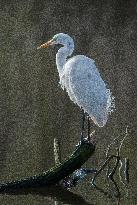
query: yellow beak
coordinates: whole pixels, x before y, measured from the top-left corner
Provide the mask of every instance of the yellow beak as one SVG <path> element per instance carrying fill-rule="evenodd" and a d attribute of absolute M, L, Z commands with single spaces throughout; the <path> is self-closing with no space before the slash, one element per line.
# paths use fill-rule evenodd
<path fill-rule="evenodd" d="M 44 48 L 48 48 L 49 46 L 54 44 L 54 40 L 52 39 L 47 42 L 43 44 L 36 48 L 39 49 Z"/>

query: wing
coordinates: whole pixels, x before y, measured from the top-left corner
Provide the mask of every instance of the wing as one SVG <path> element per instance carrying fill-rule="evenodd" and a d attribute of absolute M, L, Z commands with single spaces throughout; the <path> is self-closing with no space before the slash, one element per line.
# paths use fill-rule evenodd
<path fill-rule="evenodd" d="M 83 59 L 76 60 L 75 63 L 70 63 L 71 67 L 69 70 L 69 88 L 71 92 L 75 97 L 75 101 L 79 106 L 83 108 L 85 112 L 87 112 L 94 122 L 96 124 L 101 127 L 104 126 L 107 120 L 107 116 L 108 114 L 106 109 L 107 107 L 107 97 L 108 99 L 106 86 L 100 75 L 100 74 L 93 61 L 88 58 L 81 58 Z"/>

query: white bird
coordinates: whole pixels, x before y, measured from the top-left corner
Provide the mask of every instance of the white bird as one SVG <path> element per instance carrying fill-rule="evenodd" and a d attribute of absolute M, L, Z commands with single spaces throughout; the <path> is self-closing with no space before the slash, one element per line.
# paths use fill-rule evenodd
<path fill-rule="evenodd" d="M 50 46 L 50 45 L 59 44 L 63 46 L 58 50 L 58 52 L 56 55 L 56 63 L 60 79 L 61 88 L 65 88 L 71 100 L 75 103 L 87 113 L 96 125 L 102 127 L 107 123 L 109 113 L 111 112 L 114 105 L 112 105 L 113 99 L 110 90 L 106 88 L 106 85 L 101 77 L 99 72 L 95 64 L 94 60 L 91 59 L 83 55 L 77 55 L 73 57 L 67 58 L 72 55 L 74 48 L 74 42 L 72 38 L 68 35 L 63 33 L 59 33 L 54 36 L 51 40 L 45 43 L 37 48 L 46 48 Z"/>

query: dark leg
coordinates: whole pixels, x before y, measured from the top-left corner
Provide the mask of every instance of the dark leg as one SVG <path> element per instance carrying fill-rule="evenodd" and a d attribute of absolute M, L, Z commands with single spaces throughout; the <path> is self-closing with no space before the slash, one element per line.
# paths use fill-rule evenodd
<path fill-rule="evenodd" d="M 90 117 L 88 115 L 88 142 L 90 142 Z"/>
<path fill-rule="evenodd" d="M 81 129 L 82 127 L 81 134 L 81 142 L 85 141 L 84 140 L 84 129 L 85 125 L 84 127 L 85 119 L 85 114 L 83 108 L 82 110 L 82 124 Z"/>

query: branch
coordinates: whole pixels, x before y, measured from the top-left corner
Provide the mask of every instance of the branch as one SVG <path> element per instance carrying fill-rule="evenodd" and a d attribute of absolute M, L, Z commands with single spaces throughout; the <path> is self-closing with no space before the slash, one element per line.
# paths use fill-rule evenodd
<path fill-rule="evenodd" d="M 26 178 L 1 184 L 0 185 L 0 191 L 3 192 L 1 191 L 5 192 L 14 189 L 27 188 L 32 187 L 30 188 L 36 187 L 40 187 L 52 185 L 59 183 L 59 181 L 63 179 L 74 172 L 75 170 L 80 168 L 88 159 L 94 152 L 95 150 L 95 144 L 90 141 L 86 140 L 79 144 L 78 146 L 71 156 L 70 156 L 62 163 L 60 163 L 55 166 L 47 171 L 42 173 L 43 174 L 33 176 Z"/>

